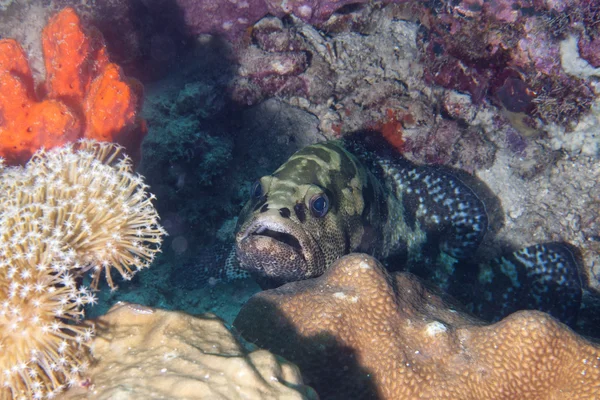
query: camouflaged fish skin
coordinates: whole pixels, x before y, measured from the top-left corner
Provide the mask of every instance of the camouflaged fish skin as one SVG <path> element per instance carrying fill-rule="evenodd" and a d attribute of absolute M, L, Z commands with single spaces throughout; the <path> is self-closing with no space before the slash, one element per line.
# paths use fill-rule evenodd
<path fill-rule="evenodd" d="M 470 188 L 453 175 L 439 168 L 416 166 L 401 157 L 383 157 L 357 141 L 341 140 L 310 145 L 299 151 L 271 175 L 262 177 L 253 188 L 252 197 L 245 206 L 239 218 L 236 239 L 237 251 L 242 267 L 249 271 L 263 286 L 277 286 L 283 283 L 319 276 L 339 257 L 352 252 L 365 252 L 380 258 L 401 254 L 405 256 L 408 263 L 416 262 L 431 250 L 441 251 L 454 258 L 461 259 L 473 253 L 483 239 L 487 226 L 487 217 L 484 205 Z M 312 203 L 326 197 L 328 210 L 323 215 L 319 214 Z"/>
<path fill-rule="evenodd" d="M 469 258 L 474 255 L 488 227 L 488 218 L 484 204 L 470 187 L 459 178 L 457 171 L 437 166 L 415 165 L 380 143 L 347 138 L 308 146 L 296 153 L 273 174 L 263 177 L 253 186 L 252 195 L 239 217 L 236 239 L 236 250 L 242 269 L 250 273 L 263 288 L 277 287 L 285 283 L 320 276 L 336 259 L 353 252 L 368 253 L 383 261 L 388 260 L 391 267 L 412 272 L 430 281 L 461 301 L 472 312 L 487 320 L 497 320 L 517 310 L 534 309 L 547 312 L 571 326 L 575 324 L 582 297 L 582 291 L 577 250 L 564 243 L 550 243 L 534 245 L 479 264 L 473 264 Z"/>
<path fill-rule="evenodd" d="M 522 309 L 532 309 L 546 312 L 570 326 L 575 326 L 582 299 L 582 286 L 579 268 L 581 264 L 579 251 L 573 246 L 560 242 L 551 242 L 527 247 L 477 265 L 466 265 L 465 269 L 478 272 L 469 274 L 459 271 L 454 275 L 463 277 L 447 290 L 464 303 L 468 310 L 485 319 L 494 322 L 499 320 L 505 316 Z"/>

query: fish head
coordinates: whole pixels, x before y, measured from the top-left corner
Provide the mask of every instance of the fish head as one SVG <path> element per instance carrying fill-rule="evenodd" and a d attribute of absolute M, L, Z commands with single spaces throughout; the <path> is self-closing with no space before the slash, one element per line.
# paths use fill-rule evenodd
<path fill-rule="evenodd" d="M 262 287 L 274 287 L 285 283 L 320 276 L 336 260 L 342 256 L 358 249 L 375 237 L 369 228 L 372 213 L 373 188 L 367 173 L 353 156 L 337 144 L 329 142 L 306 147 L 295 154 L 283 165 L 271 175 L 264 176 L 252 185 L 250 198 L 240 214 L 236 236 L 236 250 L 241 266 L 252 274 Z"/>

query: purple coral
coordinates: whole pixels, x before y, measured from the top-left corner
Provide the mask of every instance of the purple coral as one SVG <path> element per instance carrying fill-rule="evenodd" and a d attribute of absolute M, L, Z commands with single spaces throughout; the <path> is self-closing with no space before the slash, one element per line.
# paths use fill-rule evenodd
<path fill-rule="evenodd" d="M 185 24 L 190 33 L 197 34 L 203 33 L 218 34 L 222 35 L 229 39 L 239 39 L 249 27 L 268 14 L 279 17 L 289 14 L 293 14 L 304 21 L 311 24 L 318 24 L 324 22 L 337 10 L 348 4 L 366 3 L 366 0 L 290 0 L 286 1 L 274 0 L 232 0 L 220 2 L 212 0 L 175 0 L 183 15 Z"/>
<path fill-rule="evenodd" d="M 185 26 L 189 33 L 198 35 L 202 33 L 219 34 L 224 36 L 230 39 L 239 38 L 245 31 L 249 27 L 269 12 L 269 8 L 264 0 L 237 0 L 225 1 L 203 0 L 176 0 L 177 5 L 180 9 L 182 13 Z"/>

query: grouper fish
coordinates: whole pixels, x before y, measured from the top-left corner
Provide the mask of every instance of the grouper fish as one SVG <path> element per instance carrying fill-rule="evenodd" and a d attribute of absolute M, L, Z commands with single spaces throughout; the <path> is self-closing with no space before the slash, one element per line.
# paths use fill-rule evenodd
<path fill-rule="evenodd" d="M 390 149 L 371 135 L 362 134 L 308 146 L 298 151 L 273 173 L 262 177 L 253 184 L 248 201 L 239 216 L 236 237 L 236 253 L 242 268 L 250 273 L 263 288 L 277 287 L 288 282 L 318 277 L 337 259 L 352 252 L 368 253 L 383 261 L 392 269 L 404 269 L 421 276 L 449 292 L 482 318 L 496 320 L 518 309 L 536 309 L 548 312 L 568 324 L 575 323 L 581 300 L 581 285 L 578 256 L 575 249 L 564 243 L 549 243 L 532 246 L 486 262 L 470 263 L 488 228 L 488 215 L 484 201 L 452 170 L 438 166 L 416 165 Z"/>

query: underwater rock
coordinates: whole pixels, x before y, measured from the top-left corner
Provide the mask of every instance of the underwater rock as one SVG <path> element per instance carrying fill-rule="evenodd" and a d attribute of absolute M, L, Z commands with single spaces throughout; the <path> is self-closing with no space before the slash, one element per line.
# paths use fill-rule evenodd
<path fill-rule="evenodd" d="M 266 64 L 265 73 L 242 77 L 232 82 L 233 98 L 241 104 L 253 104 L 275 95 L 318 116 L 321 130 L 329 138 L 338 137 L 343 133 L 385 124 L 390 110 L 417 122 L 416 126 L 402 122 L 402 137 L 411 135 L 411 129 L 429 129 L 410 108 L 415 101 L 427 104 L 429 114 L 439 114 L 469 124 L 482 124 L 476 117 L 485 108 L 498 114 L 513 113 L 528 126 L 522 131 L 545 131 L 557 138 L 555 147 L 575 152 L 583 149 L 588 155 L 597 153 L 597 139 L 587 131 L 584 143 L 577 138 L 583 128 L 572 125 L 589 112 L 597 93 L 594 83 L 593 58 L 590 54 L 596 45 L 593 21 L 587 14 L 592 6 L 584 2 L 572 2 L 560 6 L 574 13 L 568 19 L 557 12 L 558 4 L 534 5 L 539 14 L 530 14 L 525 4 L 507 1 L 501 4 L 472 6 L 440 3 L 439 7 L 411 1 L 383 6 L 361 4 L 333 15 L 326 35 L 298 18 L 287 19 L 285 24 L 275 17 L 264 18 L 252 26 L 249 45 L 241 47 L 241 54 L 260 54 L 260 61 L 255 57 L 239 57 L 242 72 Z M 269 65 L 282 65 L 282 60 L 303 68 L 284 68 L 280 74 Z M 352 18 L 353 23 L 342 29 L 334 23 L 343 17 Z M 310 62 L 306 64 L 293 61 L 303 53 Z M 411 151 L 416 160 L 426 160 L 417 150 Z M 554 125 L 565 128 L 566 132 L 555 133 Z M 469 98 L 465 101 L 457 98 L 456 91 Z M 579 21 L 587 21 L 581 34 Z M 506 19 L 516 21 L 506 28 Z M 593 61 L 585 69 L 586 57 Z M 440 153 L 440 160 L 449 159 Z M 495 5 L 505 11 L 497 12 Z"/>
<path fill-rule="evenodd" d="M 522 311 L 511 315 L 497 323 L 488 325 L 463 312 L 449 299 L 422 284 L 412 274 L 400 273 L 390 276 L 379 262 L 365 254 L 351 254 L 340 259 L 319 278 L 289 283 L 279 288 L 257 294 L 243 307 L 233 325 L 245 338 L 261 347 L 276 351 L 299 366 L 307 382 L 325 399 L 425 399 L 504 400 L 596 399 L 600 394 L 600 347 L 588 341 L 546 314 L 532 311 Z"/>
<path fill-rule="evenodd" d="M 247 29 L 260 19 L 268 14 L 279 17 L 290 14 L 310 24 L 319 24 L 324 22 L 336 11 L 349 4 L 353 5 L 367 2 L 363 0 L 291 0 L 283 2 L 276 0 L 237 0 L 224 3 L 216 3 L 210 0 L 177 0 L 176 2 L 180 9 L 187 29 L 193 34 L 208 33 L 221 35 L 234 40 L 245 34 Z"/>

